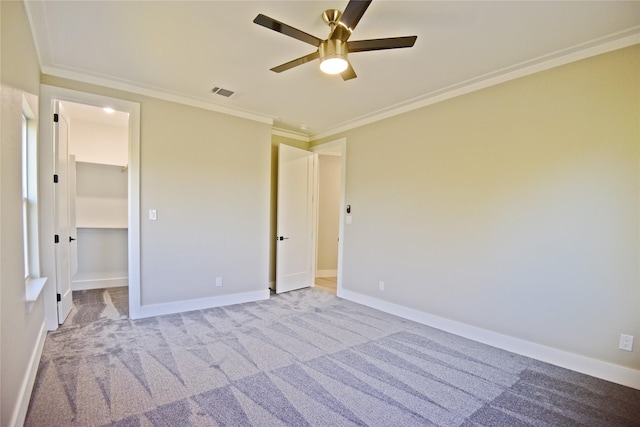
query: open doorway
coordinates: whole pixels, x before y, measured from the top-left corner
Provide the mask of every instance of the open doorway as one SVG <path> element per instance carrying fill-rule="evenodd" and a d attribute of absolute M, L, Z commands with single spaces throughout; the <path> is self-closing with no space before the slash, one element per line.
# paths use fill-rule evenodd
<path fill-rule="evenodd" d="M 317 190 L 318 196 L 317 219 L 316 264 L 315 287 L 337 294 L 337 274 L 339 231 L 340 205 L 341 158 L 339 154 L 330 153 L 328 154 L 318 154 L 318 171 Z"/>
<path fill-rule="evenodd" d="M 341 286 L 342 242 L 344 221 L 345 197 L 345 184 L 344 186 L 346 140 L 342 139 L 313 147 L 311 150 L 317 155 L 316 182 L 316 232 L 315 287 L 340 295 Z"/>
<path fill-rule="evenodd" d="M 88 292 L 94 288 L 123 288 L 124 293 L 109 298 L 118 300 L 112 306 L 127 304 L 129 317 L 138 319 L 140 310 L 140 192 L 139 183 L 140 105 L 133 102 L 56 87 L 42 85 L 40 100 L 41 119 L 40 126 L 40 192 L 44 201 L 41 205 L 41 235 L 42 269 L 45 275 L 56 279 L 44 289 L 46 326 L 48 330 L 55 330 L 65 317 L 59 301 L 70 300 L 74 289 Z M 90 119 L 91 114 L 105 114 L 104 107 L 110 107 L 122 113 L 113 117 L 126 118 L 126 127 L 120 131 L 99 129 L 95 117 Z M 126 142 L 119 150 L 96 150 L 100 137 L 119 131 Z M 58 133 L 64 112 L 68 132 L 66 146 L 70 149 L 69 156 L 61 156 Z M 69 256 L 66 262 L 58 254 L 64 250 Z M 59 197 L 63 182 L 67 193 L 64 197 Z M 78 256 L 74 254 L 76 242 L 80 244 Z M 68 210 L 63 218 L 60 208 L 66 206 Z M 61 160 L 69 163 L 59 170 Z M 68 227 L 63 236 L 61 223 Z M 52 240 L 50 235 L 56 235 L 55 244 Z M 110 254 L 106 257 L 99 257 L 106 252 Z M 78 139 L 85 140 L 80 144 L 76 144 Z M 67 174 L 63 180 L 59 173 Z M 119 127 L 112 121 L 110 126 Z M 51 121 L 43 120 L 50 116 Z M 81 196 L 74 200 L 76 194 Z"/>
<path fill-rule="evenodd" d="M 70 246 L 70 277 L 73 305 L 71 312 L 65 321 L 65 325 L 86 323 L 100 318 L 117 319 L 128 316 L 128 190 L 129 114 L 112 108 L 104 108 L 67 101 L 59 102 L 60 112 L 65 114 L 69 124 L 68 147 L 68 187 L 70 236 L 74 240 Z"/>

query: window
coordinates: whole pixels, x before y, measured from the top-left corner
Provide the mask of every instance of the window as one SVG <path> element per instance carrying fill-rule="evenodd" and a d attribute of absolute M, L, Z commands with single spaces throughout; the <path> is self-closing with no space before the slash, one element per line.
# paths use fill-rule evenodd
<path fill-rule="evenodd" d="M 28 312 L 40 294 L 47 279 L 40 277 L 40 269 L 38 236 L 38 206 L 37 202 L 38 186 L 37 135 L 37 117 L 29 105 L 37 106 L 37 98 L 33 97 L 29 103 L 26 94 L 23 99 L 21 136 L 22 134 L 22 162 L 21 166 L 22 174 L 22 213 L 24 256 L 24 269 L 26 292 L 26 301 L 28 305 Z"/>
<path fill-rule="evenodd" d="M 29 166 L 28 121 L 23 112 L 22 117 L 22 211 L 23 233 L 24 259 L 24 270 L 25 280 L 29 279 L 31 275 L 30 244 L 30 235 L 29 230 L 30 226 L 29 221 L 30 206 L 29 193 L 29 178 L 30 170 Z"/>

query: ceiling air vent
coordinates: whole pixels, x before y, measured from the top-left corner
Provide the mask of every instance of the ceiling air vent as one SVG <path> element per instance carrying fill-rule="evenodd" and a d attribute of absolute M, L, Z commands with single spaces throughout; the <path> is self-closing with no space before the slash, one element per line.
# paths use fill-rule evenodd
<path fill-rule="evenodd" d="M 214 87 L 212 90 L 212 93 L 230 99 L 236 99 L 242 95 L 242 93 L 240 92 L 236 92 L 226 89 L 218 87 Z"/>

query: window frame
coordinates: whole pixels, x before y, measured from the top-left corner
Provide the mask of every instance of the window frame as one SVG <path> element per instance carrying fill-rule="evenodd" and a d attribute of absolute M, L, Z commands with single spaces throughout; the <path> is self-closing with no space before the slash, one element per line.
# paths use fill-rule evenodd
<path fill-rule="evenodd" d="M 28 119 L 23 111 L 21 115 L 21 152 L 22 160 L 21 164 L 22 208 L 23 249 L 25 282 L 29 280 L 32 274 L 31 269 L 31 252 L 29 215 L 30 211 L 29 188 L 30 175 L 29 160 L 29 132 Z"/>
<path fill-rule="evenodd" d="M 25 288 L 26 298 L 29 308 L 37 300 L 43 289 L 47 279 L 40 276 L 41 269 L 40 265 L 38 201 L 38 177 L 39 173 L 38 150 L 38 119 L 32 107 L 37 105 L 37 98 L 30 102 L 27 95 L 23 94 L 21 136 L 21 156 L 22 213 L 23 231 Z"/>

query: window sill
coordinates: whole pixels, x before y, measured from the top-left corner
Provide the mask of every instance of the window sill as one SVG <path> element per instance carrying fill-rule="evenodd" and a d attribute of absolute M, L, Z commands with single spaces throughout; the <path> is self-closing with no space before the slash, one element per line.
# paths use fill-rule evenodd
<path fill-rule="evenodd" d="M 43 290 L 47 280 L 47 277 L 43 277 L 41 278 L 31 278 L 26 281 L 26 296 L 25 300 L 27 304 L 27 312 L 31 311 L 32 306 L 38 299 Z"/>

